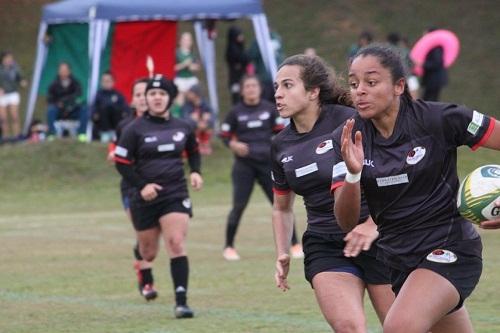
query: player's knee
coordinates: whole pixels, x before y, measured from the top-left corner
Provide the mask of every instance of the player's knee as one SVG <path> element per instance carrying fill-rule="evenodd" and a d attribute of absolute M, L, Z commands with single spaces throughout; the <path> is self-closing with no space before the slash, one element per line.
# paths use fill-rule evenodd
<path fill-rule="evenodd" d="M 141 247 L 140 250 L 140 256 L 141 256 L 143 260 L 149 261 L 153 261 L 155 258 L 157 254 L 157 252 L 156 248 L 152 247 L 147 247 Z"/>
<path fill-rule="evenodd" d="M 328 320 L 328 321 L 330 325 L 336 333 L 359 333 L 366 332 L 366 328 L 365 325 L 364 320 L 360 319 L 348 318 L 341 318 L 343 319 L 338 319 L 334 321 L 332 320 Z"/>
<path fill-rule="evenodd" d="M 173 255 L 179 255 L 183 253 L 184 251 L 184 237 L 182 236 L 174 236 L 170 238 L 169 239 L 168 241 L 170 249 Z"/>

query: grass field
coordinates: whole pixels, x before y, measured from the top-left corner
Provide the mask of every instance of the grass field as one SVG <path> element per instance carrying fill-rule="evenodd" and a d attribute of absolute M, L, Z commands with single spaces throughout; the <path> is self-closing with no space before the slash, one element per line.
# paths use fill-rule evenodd
<path fill-rule="evenodd" d="M 243 219 L 236 242 L 243 260 L 230 263 L 223 260 L 221 255 L 226 215 L 229 209 L 230 191 L 229 174 L 231 158 L 225 149 L 217 145 L 215 154 L 204 161 L 205 189 L 193 195 L 195 217 L 192 221 L 188 241 L 191 269 L 189 300 L 197 315 L 195 319 L 179 321 L 172 318 L 173 294 L 168 268 L 168 259 L 163 252 L 156 260 L 155 275 L 160 298 L 148 304 L 137 293 L 132 265 L 133 232 L 120 207 L 116 171 L 104 161 L 105 147 L 98 144 L 85 145 L 68 142 L 56 142 L 43 145 L 5 146 L 0 149 L 0 169 L 0 219 L 0 333 L 115 332 L 329 332 L 317 306 L 312 291 L 303 277 L 301 260 L 294 260 L 291 275 L 292 290 L 284 294 L 274 287 L 273 276 L 274 257 L 269 205 L 257 187 Z M 496 231 L 483 232 L 485 266 L 481 282 L 467 304 L 477 332 L 500 332 L 500 293 L 497 286 L 500 282 L 500 233 Z M 461 175 L 479 165 L 487 163 L 500 163 L 498 152 L 483 150 L 473 154 L 465 149 L 460 151 Z M 380 327 L 368 303 L 367 309 L 370 332 L 381 332 Z M 296 209 L 301 232 L 305 226 L 305 216 L 301 201 L 297 199 Z"/>

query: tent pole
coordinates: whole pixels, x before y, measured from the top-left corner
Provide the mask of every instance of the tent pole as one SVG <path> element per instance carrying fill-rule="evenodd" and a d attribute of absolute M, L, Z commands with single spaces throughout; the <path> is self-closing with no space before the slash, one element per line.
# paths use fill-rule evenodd
<path fill-rule="evenodd" d="M 26 114 L 23 130 L 23 134 L 27 135 L 32 120 L 38 93 L 42 69 L 46 59 L 47 53 L 47 48 L 44 41 L 48 25 L 44 22 L 41 22 L 39 28 L 38 36 L 37 41 L 37 50 L 34 70 L 32 78 L 30 91 L 27 105 Z"/>
<path fill-rule="evenodd" d="M 275 54 L 272 46 L 271 35 L 269 30 L 268 25 L 267 19 L 265 14 L 252 15 L 252 21 L 253 25 L 260 52 L 262 56 L 264 64 L 266 68 L 271 75 L 274 82 L 277 70 L 277 66 Z"/>

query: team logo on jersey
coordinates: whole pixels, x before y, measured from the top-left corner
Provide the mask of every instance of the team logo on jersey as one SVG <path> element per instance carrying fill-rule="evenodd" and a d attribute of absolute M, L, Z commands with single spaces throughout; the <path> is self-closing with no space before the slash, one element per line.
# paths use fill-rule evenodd
<path fill-rule="evenodd" d="M 262 120 L 266 120 L 270 118 L 270 113 L 267 111 L 264 112 L 259 115 L 259 119 Z"/>
<path fill-rule="evenodd" d="M 145 137 L 144 141 L 146 142 L 144 143 L 149 143 L 158 141 L 158 138 L 156 136 L 152 136 L 150 137 Z"/>
<path fill-rule="evenodd" d="M 407 154 L 406 162 L 407 164 L 414 165 L 421 161 L 425 155 L 426 153 L 426 148 L 419 146 L 414 148 Z"/>
<path fill-rule="evenodd" d="M 323 154 L 327 152 L 332 149 L 333 149 L 333 142 L 330 138 L 330 140 L 326 140 L 322 142 L 317 146 L 316 150 L 316 154 Z"/>
<path fill-rule="evenodd" d="M 374 161 L 369 159 L 364 159 L 363 164 L 365 166 L 373 167 L 374 169 Z"/>
<path fill-rule="evenodd" d="M 433 262 L 440 263 L 452 263 L 456 261 L 457 261 L 457 255 L 452 252 L 448 250 L 440 249 L 436 249 L 431 252 L 431 253 L 427 255 L 426 259 Z"/>
<path fill-rule="evenodd" d="M 191 202 L 190 198 L 187 198 L 183 200 L 182 203 L 183 206 L 188 209 L 191 207 Z"/>
<path fill-rule="evenodd" d="M 287 163 L 293 161 L 293 155 L 289 156 L 287 156 L 282 159 L 281 162 L 281 163 L 285 164 L 283 163 Z"/>
<path fill-rule="evenodd" d="M 178 142 L 182 141 L 184 139 L 185 135 L 184 133 L 179 131 L 180 132 L 175 133 L 172 138 L 174 140 L 172 141 Z"/>
<path fill-rule="evenodd" d="M 230 131 L 231 128 L 229 124 L 225 123 L 224 122 L 221 126 L 221 131 L 227 132 Z"/>

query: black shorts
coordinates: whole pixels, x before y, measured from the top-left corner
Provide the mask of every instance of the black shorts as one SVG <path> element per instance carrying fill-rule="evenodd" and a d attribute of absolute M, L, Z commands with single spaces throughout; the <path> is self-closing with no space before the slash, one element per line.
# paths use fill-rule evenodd
<path fill-rule="evenodd" d="M 445 247 L 431 251 L 423 256 L 419 264 L 411 270 L 407 271 L 402 271 L 395 269 L 391 269 L 391 280 L 392 288 L 396 295 L 398 294 L 409 275 L 412 271 L 418 268 L 422 268 L 430 270 L 442 276 L 449 281 L 457 290 L 460 296 L 460 300 L 457 306 L 453 311 L 460 308 L 465 300 L 472 292 L 480 278 L 482 270 L 482 260 L 481 256 L 482 248 L 481 238 L 470 240 L 456 241 Z"/>
<path fill-rule="evenodd" d="M 191 201 L 189 198 L 183 199 L 162 199 L 155 199 L 156 202 L 145 204 L 136 202 L 135 200 L 131 200 L 130 207 L 132 217 L 133 225 L 136 231 L 141 231 L 154 228 L 159 226 L 159 219 L 164 215 L 175 212 L 181 213 L 185 213 L 192 217 L 192 212 Z"/>
<path fill-rule="evenodd" d="M 345 272 L 350 273 L 358 277 L 367 284 L 381 285 L 390 283 L 390 273 L 389 268 L 375 258 L 376 254 L 376 248 L 361 252 L 357 257 L 352 258 L 344 256 L 343 250 L 345 246 L 344 235 L 330 234 L 322 234 L 310 231 L 306 231 L 303 236 L 302 240 L 304 255 L 304 264 L 305 278 L 312 285 L 312 280 L 315 275 L 322 272 Z"/>

